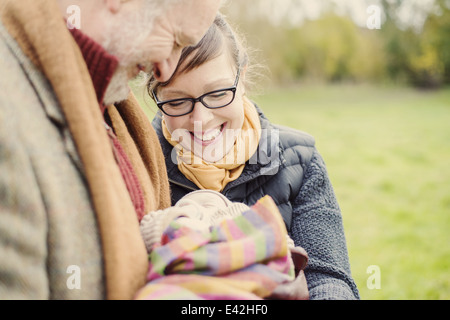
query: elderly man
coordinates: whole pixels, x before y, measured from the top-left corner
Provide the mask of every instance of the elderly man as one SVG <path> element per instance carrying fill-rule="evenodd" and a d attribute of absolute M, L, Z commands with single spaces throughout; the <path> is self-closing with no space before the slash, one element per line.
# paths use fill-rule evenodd
<path fill-rule="evenodd" d="M 139 231 L 139 221 L 146 212 L 165 208 L 171 204 L 164 160 L 154 131 L 128 88 L 127 82 L 141 71 L 151 72 L 162 82 L 171 77 L 183 47 L 197 43 L 211 24 L 220 5 L 218 0 L 0 0 L 0 299 L 131 299 L 144 283 L 148 265 L 146 250 Z"/>

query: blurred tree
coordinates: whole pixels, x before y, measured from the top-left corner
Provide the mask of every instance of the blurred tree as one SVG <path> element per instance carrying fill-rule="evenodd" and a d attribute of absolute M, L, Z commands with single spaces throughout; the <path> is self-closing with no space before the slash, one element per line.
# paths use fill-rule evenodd
<path fill-rule="evenodd" d="M 423 36 L 421 38 L 422 53 L 427 72 L 437 81 L 441 83 L 450 84 L 450 1 L 439 0 L 441 1 L 437 1 L 439 8 L 437 13 L 429 16 L 424 26 Z"/>
<path fill-rule="evenodd" d="M 393 0 L 383 0 L 382 2 L 387 16 L 387 20 L 382 31 L 387 57 L 387 70 L 390 77 L 395 80 L 402 80 L 419 87 L 424 87 L 431 88 L 450 83 L 450 22 L 449 1 L 443 0 L 434 1 L 434 7 L 428 12 L 423 25 L 419 28 L 413 24 L 408 27 L 399 28 L 397 14 L 402 2 Z"/>
<path fill-rule="evenodd" d="M 287 82 L 302 80 L 309 80 L 333 82 L 342 81 L 356 81 L 375 82 L 386 81 L 407 83 L 423 87 L 438 87 L 444 84 L 450 84 L 450 0 L 440 0 L 421 2 L 414 0 L 380 0 L 379 4 L 383 9 L 383 23 L 380 30 L 370 30 L 351 19 L 349 11 L 342 8 L 343 1 L 323 0 L 313 6 L 310 2 L 301 0 L 287 0 L 272 2 L 267 0 L 235 1 L 229 0 L 224 10 L 230 21 L 244 34 L 250 46 L 260 51 L 256 61 L 266 63 L 271 72 L 274 81 Z M 312 20 L 305 14 L 315 9 Z"/>

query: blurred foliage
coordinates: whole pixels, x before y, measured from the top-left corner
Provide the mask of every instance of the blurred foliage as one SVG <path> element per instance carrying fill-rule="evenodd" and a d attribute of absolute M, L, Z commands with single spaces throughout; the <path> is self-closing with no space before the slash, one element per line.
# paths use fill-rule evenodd
<path fill-rule="evenodd" d="M 275 23 L 267 14 L 258 14 L 257 4 L 265 0 L 240 1 L 229 0 L 222 11 L 228 16 L 229 20 L 247 40 L 249 46 L 261 52 L 255 60 L 269 66 L 272 81 L 282 83 L 306 80 L 325 82 L 386 82 L 405 83 L 419 87 L 434 88 L 450 84 L 450 0 L 436 0 L 431 11 L 425 13 L 425 20 L 422 26 L 400 26 L 398 14 L 402 1 L 396 0 L 383 0 L 377 4 L 383 9 L 383 21 L 380 29 L 371 29 L 357 24 L 347 14 L 340 12 L 333 5 L 333 1 L 322 1 L 325 5 L 320 15 L 314 19 L 305 19 L 300 23 L 295 24 L 291 23 L 288 16 L 294 10 L 302 10 L 302 6 L 308 6 L 308 2 L 285 1 L 279 5 L 290 6 L 283 11 L 286 16 Z M 416 6 L 415 10 L 422 10 Z"/>
<path fill-rule="evenodd" d="M 416 90 L 411 87 L 343 84 L 325 85 L 307 84 L 288 88 L 278 87 L 272 88 L 255 100 L 271 121 L 308 132 L 316 138 L 316 144 L 326 164 L 342 213 L 352 273 L 363 300 L 422 299 L 450 299 L 450 171 L 448 165 L 450 154 L 450 114 L 449 110 L 450 88 L 438 90 Z M 367 271 L 369 265 L 379 266 L 381 271 L 381 289 L 371 289 L 366 285 L 370 275 Z"/>

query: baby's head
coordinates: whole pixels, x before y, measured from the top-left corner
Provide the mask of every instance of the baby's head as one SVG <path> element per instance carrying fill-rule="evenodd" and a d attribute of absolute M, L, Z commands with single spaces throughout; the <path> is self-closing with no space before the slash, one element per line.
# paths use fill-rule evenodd
<path fill-rule="evenodd" d="M 232 202 L 221 193 L 211 190 L 197 190 L 186 195 L 175 204 L 175 207 L 182 210 L 183 214 L 190 219 L 194 219 L 205 222 L 209 226 L 216 225 L 222 220 L 236 217 L 249 209 L 249 207 L 243 203 Z"/>
<path fill-rule="evenodd" d="M 196 190 L 198 191 L 193 191 L 189 193 L 179 200 L 176 205 L 178 207 L 182 206 L 188 203 L 191 204 L 192 202 L 205 208 L 209 208 L 222 209 L 230 206 L 233 203 L 224 196 L 224 195 L 219 192 L 211 190 Z"/>
<path fill-rule="evenodd" d="M 216 219 L 217 212 L 232 207 L 233 203 L 220 193 L 212 190 L 197 190 L 186 195 L 177 202 L 174 207 L 182 213 L 177 219 L 178 222 L 190 227 L 194 229 L 208 231 L 211 225 Z"/>
<path fill-rule="evenodd" d="M 212 211 L 229 207 L 233 203 L 224 196 L 224 195 L 218 192 L 211 190 L 198 190 L 190 193 L 186 195 L 177 202 L 175 206 L 182 207 L 188 205 L 193 205 L 202 207 L 204 209 L 211 209 Z"/>

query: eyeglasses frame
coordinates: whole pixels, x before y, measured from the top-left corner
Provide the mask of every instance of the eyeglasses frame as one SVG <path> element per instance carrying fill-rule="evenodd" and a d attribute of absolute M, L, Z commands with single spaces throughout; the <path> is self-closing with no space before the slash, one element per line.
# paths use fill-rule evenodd
<path fill-rule="evenodd" d="M 157 97 L 156 92 L 152 88 L 152 94 L 155 101 L 159 109 L 166 115 L 172 117 L 179 117 L 184 116 L 191 113 L 194 109 L 197 102 L 201 102 L 203 106 L 209 109 L 218 109 L 223 108 L 229 105 L 234 101 L 237 89 L 238 84 L 240 79 L 240 67 L 238 69 L 234 85 L 230 87 L 216 90 L 206 93 L 197 98 L 185 98 L 173 99 L 164 101 L 160 101 Z M 224 91 L 233 91 L 233 97 L 230 102 L 225 105 L 218 107 L 211 107 L 206 105 L 203 101 L 205 97 L 211 94 L 217 93 Z M 171 115 L 167 113 L 162 109 L 163 105 L 168 103 L 180 101 L 187 101 L 187 100 L 192 102 L 192 107 L 189 112 L 184 113 L 179 115 Z"/>

